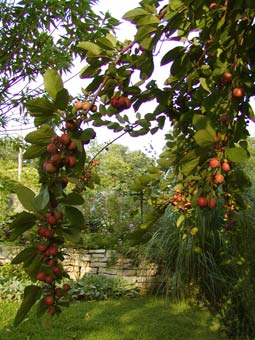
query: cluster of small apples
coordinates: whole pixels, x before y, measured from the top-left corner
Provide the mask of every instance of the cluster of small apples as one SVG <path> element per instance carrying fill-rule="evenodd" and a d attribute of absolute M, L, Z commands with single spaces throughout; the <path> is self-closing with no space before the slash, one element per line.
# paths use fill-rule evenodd
<path fill-rule="evenodd" d="M 171 204 L 177 208 L 179 210 L 186 211 L 191 207 L 191 203 L 187 197 L 187 195 L 185 192 L 181 192 L 181 190 L 177 189 L 176 189 L 174 194 L 173 195 L 170 200 Z"/>
<path fill-rule="evenodd" d="M 43 164 L 43 168 L 45 172 L 49 174 L 53 174 L 57 173 L 60 168 L 64 166 L 67 168 L 72 168 L 76 165 L 77 161 L 75 154 L 77 151 L 77 145 L 75 141 L 71 139 L 71 137 L 68 133 L 64 133 L 60 136 L 55 136 L 51 138 L 51 142 L 47 146 L 47 151 L 49 154 L 48 160 Z"/>
<path fill-rule="evenodd" d="M 59 305 L 59 301 L 62 297 L 66 297 L 67 292 L 71 289 L 70 285 L 66 283 L 61 287 L 55 287 L 51 292 L 44 296 L 43 301 L 43 302 L 47 307 L 47 312 L 51 315 L 53 315 L 61 311 Z"/>
<path fill-rule="evenodd" d="M 209 180 L 213 183 L 211 184 L 219 185 L 223 184 L 225 180 L 225 176 L 221 173 L 221 171 L 226 173 L 230 171 L 231 169 L 231 163 L 226 160 L 221 160 L 215 157 L 209 160 L 209 167 L 214 170 L 215 173 L 213 175 Z M 211 209 L 213 209 L 216 205 L 216 200 L 214 197 L 200 196 L 197 200 L 197 205 L 202 208 L 206 208 L 207 207 Z"/>
<path fill-rule="evenodd" d="M 237 87 L 239 86 L 232 88 L 232 95 L 234 98 L 241 99 L 244 95 L 244 91 L 242 87 Z M 231 73 L 229 72 L 225 72 L 222 77 L 222 80 L 223 84 L 232 84 L 233 77 Z"/>
<path fill-rule="evenodd" d="M 201 207 L 202 208 L 208 208 L 213 209 L 216 205 L 216 199 L 214 197 L 200 196 L 197 199 L 197 206 Z"/>
<path fill-rule="evenodd" d="M 225 160 L 221 160 L 215 157 L 209 160 L 209 165 L 211 169 L 215 169 L 216 171 L 216 173 L 214 174 L 212 179 L 214 184 L 219 185 L 223 183 L 225 179 L 224 175 L 220 172 L 228 173 L 231 169 L 231 164 L 229 161 Z"/>
<path fill-rule="evenodd" d="M 44 283 L 46 286 L 44 290 L 46 294 L 43 299 L 43 301 L 48 307 L 47 311 L 52 315 L 59 311 L 59 307 L 57 305 L 59 298 L 65 295 L 70 288 L 69 284 L 64 284 L 62 288 L 56 288 L 56 281 L 63 278 L 64 270 L 59 260 L 62 256 L 55 234 L 54 228 L 62 221 L 63 215 L 61 211 L 56 210 L 56 211 L 47 213 L 43 220 L 43 224 L 39 226 L 37 232 L 40 239 L 37 245 L 37 251 L 42 257 L 43 264 L 36 276 L 37 280 Z"/>
<path fill-rule="evenodd" d="M 75 104 L 75 106 L 76 110 L 80 110 L 86 112 L 90 110 L 92 112 L 96 112 L 97 110 L 97 105 L 93 104 L 91 103 L 93 102 L 87 101 L 77 101 Z"/>
<path fill-rule="evenodd" d="M 130 99 L 126 96 L 122 95 L 120 96 L 115 96 L 111 98 L 110 102 L 111 106 L 119 110 L 122 110 L 130 108 L 132 103 Z"/>

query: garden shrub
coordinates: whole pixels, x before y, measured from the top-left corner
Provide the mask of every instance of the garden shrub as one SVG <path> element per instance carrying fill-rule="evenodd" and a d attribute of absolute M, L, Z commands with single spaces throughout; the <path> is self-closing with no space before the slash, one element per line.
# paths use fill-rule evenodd
<path fill-rule="evenodd" d="M 32 283 L 31 282 L 21 266 L 16 266 L 8 264 L 3 264 L 5 265 L 0 266 L 0 302 L 1 300 L 8 301 L 19 301 L 22 299 L 25 287 Z"/>
<path fill-rule="evenodd" d="M 89 275 L 86 275 L 78 281 L 72 282 L 71 287 L 71 295 L 74 300 L 85 300 L 89 301 L 94 300 L 106 300 L 110 298 L 128 297 L 131 298 L 137 296 L 139 292 L 138 288 L 121 278 L 109 277 L 102 275 L 87 274 Z"/>

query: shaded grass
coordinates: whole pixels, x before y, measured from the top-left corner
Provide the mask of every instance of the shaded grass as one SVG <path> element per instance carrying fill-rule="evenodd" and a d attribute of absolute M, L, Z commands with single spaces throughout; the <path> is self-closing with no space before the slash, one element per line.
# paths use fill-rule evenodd
<path fill-rule="evenodd" d="M 209 326 L 208 320 L 210 316 L 208 312 L 199 308 L 189 307 L 185 304 L 174 304 L 159 298 L 149 297 L 140 297 L 131 300 L 127 299 L 114 300 L 95 302 L 78 302 L 65 309 L 61 315 L 51 319 L 45 318 L 38 320 L 34 317 L 33 312 L 20 326 L 15 329 L 12 324 L 18 305 L 13 303 L 2 303 L 0 306 L 0 339 L 3 340 L 223 340 L 224 338 L 215 330 L 213 331 Z"/>

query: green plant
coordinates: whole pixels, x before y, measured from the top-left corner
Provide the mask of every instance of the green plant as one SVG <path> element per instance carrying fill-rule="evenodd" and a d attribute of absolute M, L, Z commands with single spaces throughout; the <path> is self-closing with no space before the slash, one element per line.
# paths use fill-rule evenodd
<path fill-rule="evenodd" d="M 109 277 L 102 275 L 96 275 L 90 274 L 85 276 L 77 282 L 72 282 L 70 293 L 74 300 L 106 300 L 111 298 L 128 297 L 133 298 L 140 292 L 134 285 L 130 284 L 125 280 L 121 278 Z"/>
<path fill-rule="evenodd" d="M 5 301 L 20 301 L 23 297 L 24 289 L 27 285 L 31 284 L 31 281 L 27 275 L 24 271 L 21 266 L 14 266 L 9 264 L 5 264 L 1 266 L 0 267 L 0 300 Z"/>

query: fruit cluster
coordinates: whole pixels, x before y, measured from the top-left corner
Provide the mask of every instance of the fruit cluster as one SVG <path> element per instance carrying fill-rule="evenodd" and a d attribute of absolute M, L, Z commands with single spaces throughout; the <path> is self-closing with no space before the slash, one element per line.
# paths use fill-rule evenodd
<path fill-rule="evenodd" d="M 177 208 L 178 210 L 187 211 L 188 209 L 191 205 L 191 203 L 187 196 L 184 192 L 182 192 L 178 189 L 176 189 L 174 194 L 173 195 L 170 200 L 171 204 Z"/>
<path fill-rule="evenodd" d="M 75 154 L 77 151 L 77 145 L 75 141 L 71 139 L 71 136 L 67 133 L 65 133 L 60 136 L 55 136 L 51 138 L 51 142 L 47 146 L 47 151 L 49 154 L 47 161 L 43 164 L 43 168 L 46 173 L 51 174 L 57 173 L 60 168 L 64 166 L 67 168 L 73 168 L 76 164 L 77 160 Z"/>
<path fill-rule="evenodd" d="M 62 259 L 62 254 L 59 248 L 59 241 L 55 234 L 55 229 L 62 220 L 63 216 L 62 211 L 56 210 L 47 213 L 40 221 L 40 225 L 37 232 L 39 239 L 37 246 L 38 255 L 42 256 L 41 257 L 41 265 L 37 274 L 36 277 L 37 280 L 45 284 L 44 289 L 44 294 L 43 303 L 48 306 L 47 312 L 51 314 L 54 314 L 60 310 L 58 303 L 59 298 L 65 295 L 70 288 L 69 284 L 64 284 L 62 288 L 56 288 L 56 282 L 62 280 L 63 276 L 66 276 L 63 268 L 60 262 Z"/>
<path fill-rule="evenodd" d="M 123 95 L 118 97 L 116 96 L 112 97 L 110 101 L 111 106 L 119 110 L 122 110 L 130 108 L 132 103 L 131 104 L 131 100 L 126 96 Z"/>
<path fill-rule="evenodd" d="M 94 103 L 93 105 L 92 102 L 88 101 L 77 101 L 75 105 L 75 109 L 77 110 L 81 110 L 85 112 L 89 111 L 89 110 L 93 112 L 96 112 L 97 111 L 97 107 Z"/>

